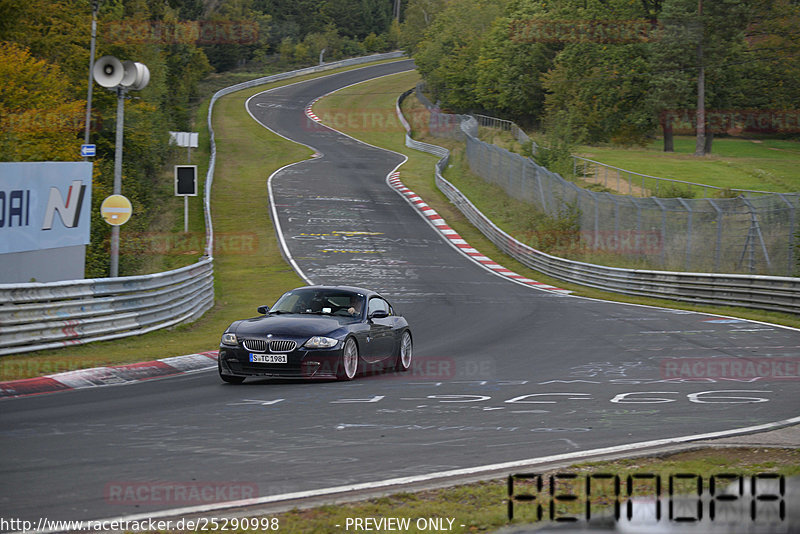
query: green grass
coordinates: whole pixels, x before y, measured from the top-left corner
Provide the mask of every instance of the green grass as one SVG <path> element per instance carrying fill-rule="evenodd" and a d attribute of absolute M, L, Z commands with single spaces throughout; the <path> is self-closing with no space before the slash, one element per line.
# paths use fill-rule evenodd
<path fill-rule="evenodd" d="M 215 250 L 215 306 L 196 322 L 143 335 L 52 350 L 4 356 L 0 360 L 0 380 L 7 381 L 78 369 L 137 362 L 217 349 L 221 332 L 235 319 L 256 316 L 256 306 L 273 303 L 284 291 L 304 283 L 283 259 L 277 244 L 275 230 L 270 217 L 266 181 L 270 174 L 284 165 L 310 157 L 311 150 L 277 136 L 251 119 L 243 106 L 247 98 L 257 92 L 324 75 L 318 73 L 234 93 L 217 100 L 213 120 L 217 143 L 217 162 L 211 198 L 211 211 L 217 244 L 228 243 L 228 247 Z M 208 101 L 197 110 L 196 121 L 200 134 L 199 149 L 192 152 L 192 163 L 197 165 L 202 187 L 208 165 L 209 134 L 206 125 Z M 190 199 L 190 231 L 204 235 L 202 189 L 200 195 Z M 165 215 L 166 227 L 183 232 L 183 204 L 181 199 L 168 199 L 168 203 L 177 214 Z M 177 263 L 193 263 L 198 256 L 188 255 L 173 261 Z M 205 239 L 197 239 L 202 248 Z"/>
<path fill-rule="evenodd" d="M 675 141 L 675 153 L 662 152 L 662 141 L 656 140 L 646 147 L 628 148 L 581 146 L 576 151 L 578 155 L 617 167 L 642 174 L 691 182 L 720 187 L 778 192 L 800 192 L 800 142 L 787 140 L 769 139 L 750 140 L 735 138 L 722 138 L 713 140 L 712 154 L 704 157 L 694 157 L 694 137 L 676 136 Z M 641 185 L 641 180 L 634 179 L 634 185 Z"/>

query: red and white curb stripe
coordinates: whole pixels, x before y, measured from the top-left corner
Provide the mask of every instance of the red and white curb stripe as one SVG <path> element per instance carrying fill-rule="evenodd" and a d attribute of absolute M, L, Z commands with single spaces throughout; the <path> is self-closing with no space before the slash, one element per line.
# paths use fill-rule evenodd
<path fill-rule="evenodd" d="M 571 291 L 545 284 L 520 275 L 498 264 L 491 259 L 485 256 L 466 242 L 457 232 L 447 225 L 446 221 L 419 196 L 404 185 L 399 179 L 400 171 L 394 171 L 389 176 L 388 183 L 403 195 L 407 197 L 408 201 L 418 209 L 434 226 L 444 236 L 464 254 L 475 262 L 500 275 L 520 283 L 543 290 L 561 294 L 570 294 Z M 326 95 L 322 95 L 310 102 L 305 109 L 306 116 L 318 123 L 323 122 L 312 110 L 313 106 Z"/>
<path fill-rule="evenodd" d="M 473 247 L 448 225 L 445 220 L 418 195 L 403 184 L 399 177 L 399 170 L 389 174 L 388 184 L 401 194 L 427 218 L 441 234 L 445 237 L 458 249 L 465 255 L 477 263 L 500 275 L 520 283 L 543 290 L 568 295 L 570 291 L 545 284 L 520 275 L 508 269 L 485 256 Z"/>
<path fill-rule="evenodd" d="M 32 378 L 0 382 L 0 398 L 25 396 L 93 387 L 128 384 L 163 376 L 172 376 L 216 367 L 217 350 L 206 352 L 117 366 L 101 367 L 77 370 Z"/>
<path fill-rule="evenodd" d="M 305 111 L 306 116 L 312 120 L 318 123 L 322 123 L 322 120 L 313 112 L 312 107 L 323 97 L 318 97 L 312 101 L 306 106 Z"/>

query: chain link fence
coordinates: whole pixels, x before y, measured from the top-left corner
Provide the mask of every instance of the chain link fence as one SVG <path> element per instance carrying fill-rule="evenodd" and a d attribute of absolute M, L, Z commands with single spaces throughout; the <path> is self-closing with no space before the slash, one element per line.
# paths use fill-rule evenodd
<path fill-rule="evenodd" d="M 631 171 L 582 157 L 573 155 L 573 166 L 572 177 L 579 177 L 629 195 L 646 197 L 651 196 L 659 197 L 661 193 L 669 188 L 677 189 L 689 193 L 690 198 L 703 197 L 718 197 L 722 194 L 732 197 L 740 195 L 749 196 L 774 193 L 766 191 L 731 188 L 725 188 L 692 182 L 653 176 Z"/>
<path fill-rule="evenodd" d="M 510 196 L 534 205 L 540 211 L 554 218 L 572 217 L 576 228 L 569 236 L 530 236 L 534 240 L 544 237 L 550 242 L 559 242 L 562 249 L 549 251 L 555 255 L 569 256 L 571 252 L 609 253 L 634 266 L 675 271 L 760 274 L 782 276 L 794 276 L 796 269 L 795 237 L 800 193 L 775 193 L 750 197 L 689 199 L 628 196 L 584 189 L 539 165 L 534 160 L 477 139 L 479 126 L 490 124 L 489 118 L 444 113 L 431 103 L 417 86 L 416 96 L 430 111 L 429 129 L 432 136 L 461 140 L 466 143 L 466 156 L 471 171 L 488 182 L 500 186 Z"/>

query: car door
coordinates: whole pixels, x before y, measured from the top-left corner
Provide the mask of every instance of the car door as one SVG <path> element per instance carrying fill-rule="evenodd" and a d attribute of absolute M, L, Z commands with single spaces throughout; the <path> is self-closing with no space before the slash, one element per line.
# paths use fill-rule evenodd
<path fill-rule="evenodd" d="M 393 339 L 393 329 L 394 319 L 391 315 L 391 307 L 385 300 L 379 297 L 372 297 L 369 301 L 367 309 L 367 315 L 370 329 L 369 332 L 368 353 L 364 358 L 374 362 L 392 356 L 394 346 Z M 374 317 L 375 312 L 382 312 L 386 313 L 386 317 Z"/>

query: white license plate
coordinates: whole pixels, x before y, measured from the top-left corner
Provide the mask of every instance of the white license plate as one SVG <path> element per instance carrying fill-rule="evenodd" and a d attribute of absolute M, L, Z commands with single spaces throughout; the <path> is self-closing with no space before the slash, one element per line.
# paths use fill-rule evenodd
<path fill-rule="evenodd" d="M 253 363 L 283 364 L 287 363 L 287 355 L 283 354 L 256 354 L 250 353 L 249 357 L 249 361 Z"/>

